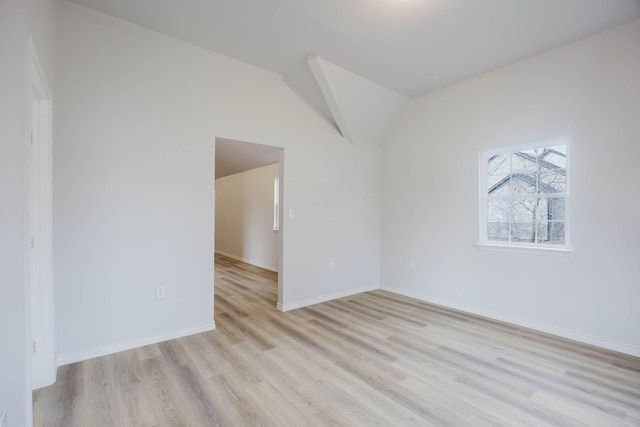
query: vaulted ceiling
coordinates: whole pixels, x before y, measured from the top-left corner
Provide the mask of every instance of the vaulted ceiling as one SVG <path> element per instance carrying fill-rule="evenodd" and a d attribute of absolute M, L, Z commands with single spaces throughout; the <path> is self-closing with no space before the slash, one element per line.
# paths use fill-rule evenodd
<path fill-rule="evenodd" d="M 215 149 L 215 178 L 217 179 L 236 174 L 267 165 L 278 163 L 280 159 L 280 149 L 274 147 L 222 138 L 216 138 Z"/>
<path fill-rule="evenodd" d="M 608 29 L 640 18 L 640 0 L 179 0 L 72 0 L 75 2 L 197 45 L 279 73 L 311 105 L 327 117 L 331 115 L 305 59 L 312 54 L 318 54 L 328 61 L 378 84 L 407 96 L 413 97 Z"/>

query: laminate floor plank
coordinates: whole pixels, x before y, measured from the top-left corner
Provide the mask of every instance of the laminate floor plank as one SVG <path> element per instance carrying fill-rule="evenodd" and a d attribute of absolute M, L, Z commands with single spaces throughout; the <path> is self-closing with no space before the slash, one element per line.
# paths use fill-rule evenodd
<path fill-rule="evenodd" d="M 380 290 L 355 295 L 284 313 L 276 311 L 278 274 L 216 254 L 215 299 L 216 330 L 59 367 L 57 383 L 34 392 L 34 427 L 321 426 L 524 426 L 640 426 L 640 359 L 505 323 L 465 313 Z"/>
<path fill-rule="evenodd" d="M 287 368 L 295 370 L 298 378 L 308 377 L 312 379 L 310 382 L 319 398 L 324 399 L 325 410 L 335 414 L 339 418 L 346 417 L 352 424 L 363 425 L 371 425 L 367 422 L 370 417 L 374 417 L 370 422 L 390 422 L 394 425 L 403 426 L 424 426 L 424 421 L 413 413 L 394 401 L 389 399 L 379 390 L 371 388 L 368 383 L 351 375 L 348 371 L 333 364 L 327 364 L 325 358 L 305 349 L 300 350 L 305 358 L 292 357 L 288 351 L 285 355 L 283 349 L 277 348 L 268 352 L 269 357 L 281 357 Z M 356 417 L 359 421 L 355 421 Z"/>

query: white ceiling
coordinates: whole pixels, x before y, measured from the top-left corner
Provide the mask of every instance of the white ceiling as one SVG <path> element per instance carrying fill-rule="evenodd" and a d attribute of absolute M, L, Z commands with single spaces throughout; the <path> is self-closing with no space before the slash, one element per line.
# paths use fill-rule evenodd
<path fill-rule="evenodd" d="M 200 46 L 282 74 L 289 85 L 317 110 L 331 117 L 306 62 L 306 56 L 317 53 L 330 62 L 407 96 L 413 97 L 599 32 L 640 18 L 640 0 L 179 0 L 72 0 L 78 3 Z"/>
<path fill-rule="evenodd" d="M 260 167 L 272 164 L 279 162 L 280 148 L 222 138 L 216 138 L 215 151 L 215 179 L 243 172 Z"/>

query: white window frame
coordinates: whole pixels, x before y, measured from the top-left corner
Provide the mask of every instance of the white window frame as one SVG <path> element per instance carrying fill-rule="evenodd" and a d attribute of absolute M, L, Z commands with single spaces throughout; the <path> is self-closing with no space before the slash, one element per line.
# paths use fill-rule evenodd
<path fill-rule="evenodd" d="M 279 207 L 280 197 L 279 192 L 280 194 L 279 181 L 279 175 L 275 175 L 274 180 L 274 200 L 273 223 L 273 231 L 279 231 Z"/>
<path fill-rule="evenodd" d="M 479 239 L 476 245 L 479 249 L 508 250 L 529 251 L 551 253 L 568 253 L 572 252 L 570 241 L 571 220 L 570 215 L 570 159 L 571 159 L 569 138 L 560 138 L 526 144 L 490 149 L 480 152 L 479 159 Z M 488 184 L 488 161 L 491 156 L 547 147 L 563 145 L 566 147 L 566 191 L 562 193 L 544 193 L 565 198 L 565 218 L 564 222 L 565 240 L 564 245 L 554 244 L 501 241 L 489 240 L 487 226 L 487 202 L 494 197 L 487 194 Z M 499 199 L 505 197 L 495 196 Z"/>

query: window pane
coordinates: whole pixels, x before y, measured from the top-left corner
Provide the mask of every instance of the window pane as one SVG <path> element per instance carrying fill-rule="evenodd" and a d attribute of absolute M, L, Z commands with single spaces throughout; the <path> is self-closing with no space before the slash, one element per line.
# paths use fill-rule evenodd
<path fill-rule="evenodd" d="M 527 198 L 525 199 L 518 199 L 514 200 L 513 205 L 513 217 L 514 221 L 522 222 L 533 221 L 535 220 L 539 202 L 539 198 Z"/>
<path fill-rule="evenodd" d="M 525 222 L 518 222 L 514 221 L 511 225 L 511 242 L 518 242 L 522 243 L 527 242 L 534 242 L 534 224 L 536 224 L 531 221 Z"/>
<path fill-rule="evenodd" d="M 509 241 L 509 219 L 510 203 L 506 200 L 488 200 L 487 223 L 487 236 L 488 240 Z"/>
<path fill-rule="evenodd" d="M 537 156 L 543 151 L 540 149 L 527 149 L 527 150 L 514 151 L 513 167 L 511 168 L 514 170 L 531 167 L 532 164 L 535 167 Z"/>
<path fill-rule="evenodd" d="M 550 229 L 553 223 L 545 222 L 541 222 L 537 224 L 536 231 L 537 233 L 536 238 L 536 242 L 546 244 L 550 243 L 549 240 L 551 234 Z"/>
<path fill-rule="evenodd" d="M 542 166 L 539 175 L 539 187 L 540 193 L 555 193 L 566 192 L 566 178 L 564 169 L 558 170 L 550 170 Z"/>
<path fill-rule="evenodd" d="M 542 158 L 544 161 L 550 163 L 558 168 L 565 169 L 566 167 L 566 145 L 558 146 L 550 147 L 546 148 Z"/>
<path fill-rule="evenodd" d="M 536 177 L 537 175 L 535 171 L 522 171 L 517 173 L 514 172 L 511 178 L 511 187 L 514 194 L 536 194 L 538 191 L 536 185 Z"/>
<path fill-rule="evenodd" d="M 539 148 L 534 150 L 523 150 L 513 153 L 512 164 L 512 173 L 529 172 L 535 172 L 537 168 L 537 161 L 539 154 L 541 151 Z"/>
<path fill-rule="evenodd" d="M 520 200 L 515 200 L 513 204 L 513 215 L 511 225 L 511 240 L 515 242 L 534 242 L 535 232 L 535 219 L 538 203 L 538 199 L 524 199 Z"/>
<path fill-rule="evenodd" d="M 488 162 L 488 174 L 487 176 L 488 194 L 508 194 L 509 190 L 509 184 L 510 164 L 511 154 L 505 154 L 501 155 L 497 155 L 489 157 Z"/>
<path fill-rule="evenodd" d="M 512 168 L 511 185 L 514 194 L 533 194 L 537 193 L 536 181 L 537 173 L 538 150 L 523 150 L 513 153 Z"/>
<path fill-rule="evenodd" d="M 539 221 L 546 221 L 550 219 L 548 210 L 549 206 L 548 200 L 544 198 L 540 198 L 535 200 L 535 205 L 532 205 L 535 214 L 535 218 Z"/>
<path fill-rule="evenodd" d="M 539 198 L 538 201 L 536 213 L 536 218 L 540 221 L 550 221 L 565 220 L 565 198 Z"/>
<path fill-rule="evenodd" d="M 551 223 L 550 232 L 550 244 L 558 244 L 565 245 L 565 221 L 555 222 Z"/>
<path fill-rule="evenodd" d="M 544 244 L 565 244 L 565 222 L 541 222 L 537 224 L 537 233 L 536 242 Z"/>
<path fill-rule="evenodd" d="M 551 193 L 566 192 L 566 145 L 545 148 L 540 157 L 539 164 L 540 169 L 539 178 L 539 188 L 541 193 Z"/>
<path fill-rule="evenodd" d="M 536 229 L 537 234 L 536 238 L 536 242 L 544 244 L 565 244 L 565 222 L 541 222 L 537 224 Z"/>

